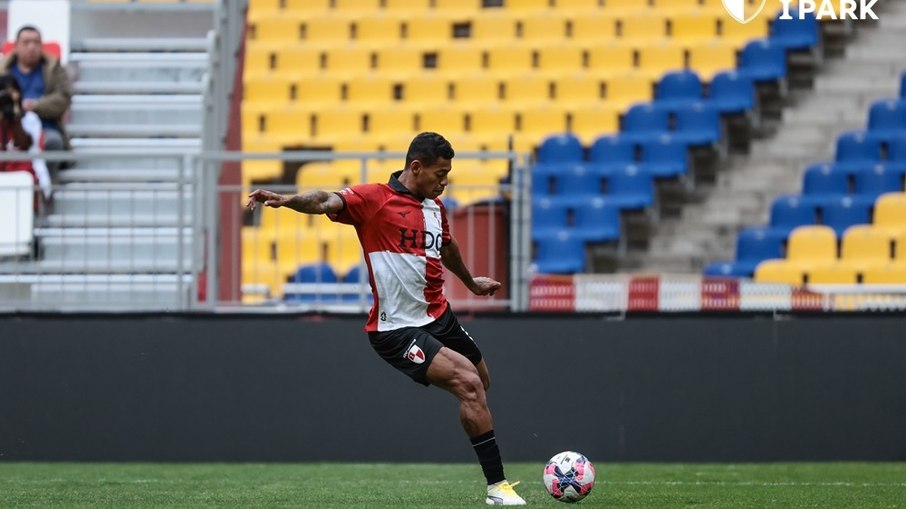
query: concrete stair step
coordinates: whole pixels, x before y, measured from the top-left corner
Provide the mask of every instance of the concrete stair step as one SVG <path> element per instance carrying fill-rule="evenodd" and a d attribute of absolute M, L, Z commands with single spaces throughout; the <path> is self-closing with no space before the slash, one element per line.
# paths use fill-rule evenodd
<path fill-rule="evenodd" d="M 142 149 L 142 152 L 159 152 L 172 153 L 178 150 L 198 150 L 201 145 L 201 140 L 197 138 L 165 138 L 161 139 L 139 138 L 78 138 L 72 140 L 72 145 L 75 150 L 84 149 L 94 150 L 107 149 L 114 151 L 125 149 Z"/>
<path fill-rule="evenodd" d="M 179 173 L 178 169 L 165 168 L 161 169 L 147 168 L 82 168 L 78 167 L 59 172 L 60 183 L 93 182 L 107 183 L 112 182 L 164 182 L 179 180 Z M 184 177 L 188 179 L 188 171 Z"/>
<path fill-rule="evenodd" d="M 141 81 L 131 82 L 107 81 L 78 81 L 74 83 L 73 88 L 76 94 L 150 94 L 154 93 L 165 94 L 201 94 L 203 90 L 203 83 L 191 81 L 181 82 L 166 81 L 162 82 L 145 82 Z"/>
<path fill-rule="evenodd" d="M 137 138 L 141 137 L 154 138 L 198 138 L 201 133 L 201 124 L 194 122 L 190 123 L 152 124 L 119 124 L 103 123 L 73 123 L 66 126 L 67 132 L 71 137 L 114 138 Z"/>
<path fill-rule="evenodd" d="M 200 126 L 202 122 L 202 103 L 139 103 L 113 102 L 115 103 L 99 104 L 84 103 L 74 104 L 71 110 L 70 125 L 95 124 L 137 124 L 164 125 L 181 124 Z"/>
<path fill-rule="evenodd" d="M 87 260 L 101 265 L 103 261 L 112 266 L 145 266 L 158 262 L 168 267 L 178 267 L 178 260 L 182 259 L 186 268 L 192 258 L 192 241 L 191 237 L 165 236 L 131 238 L 125 237 L 104 238 L 100 237 L 74 238 L 68 237 L 58 237 L 42 238 L 40 242 L 46 262 L 66 264 L 73 261 Z"/>
<path fill-rule="evenodd" d="M 43 225 L 52 228 L 68 228 L 72 227 L 91 228 L 104 227 L 108 228 L 121 227 L 177 227 L 189 225 L 191 220 L 186 213 L 182 219 L 173 211 L 162 211 L 158 213 L 128 214 L 52 214 L 43 219 Z"/>
<path fill-rule="evenodd" d="M 184 38 L 133 38 L 101 37 L 99 38 L 85 38 L 73 41 L 71 48 L 73 52 L 113 52 L 117 53 L 130 52 L 146 53 L 164 49 L 169 52 L 206 52 L 208 48 L 208 40 L 202 37 Z"/>

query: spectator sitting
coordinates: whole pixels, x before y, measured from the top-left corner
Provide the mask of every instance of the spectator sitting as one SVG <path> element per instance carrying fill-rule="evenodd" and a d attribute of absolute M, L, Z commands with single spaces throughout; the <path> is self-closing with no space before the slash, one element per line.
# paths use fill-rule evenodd
<path fill-rule="evenodd" d="M 4 61 L 3 70 L 9 73 L 17 80 L 23 96 L 22 106 L 25 111 L 34 112 L 40 119 L 43 129 L 44 149 L 48 151 L 70 150 L 69 141 L 64 128 L 62 119 L 71 102 L 71 86 L 66 72 L 57 58 L 44 52 L 40 32 L 33 26 L 27 25 L 19 29 L 16 38 L 15 48 Z M 51 175 L 55 178 L 61 162 L 53 162 L 50 166 Z"/>
<path fill-rule="evenodd" d="M 27 151 L 32 154 L 40 153 L 43 140 L 41 122 L 39 118 L 34 112 L 28 111 L 23 112 L 22 101 L 22 93 L 17 81 L 12 75 L 0 75 L 0 146 L 4 152 L 11 151 Z M 0 161 L 0 172 L 10 172 L 23 171 L 31 174 L 36 185 L 40 188 L 42 197 L 47 201 L 51 196 L 51 181 L 47 166 L 41 158 L 21 161 Z M 35 200 L 36 207 L 40 201 Z"/>

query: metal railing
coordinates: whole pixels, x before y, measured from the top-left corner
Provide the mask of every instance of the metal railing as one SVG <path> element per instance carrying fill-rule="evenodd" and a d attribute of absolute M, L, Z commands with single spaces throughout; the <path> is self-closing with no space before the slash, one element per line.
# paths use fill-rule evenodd
<path fill-rule="evenodd" d="M 114 169 L 118 159 L 143 159 L 162 173 L 126 176 L 101 183 L 85 182 L 54 186 L 55 196 L 51 206 L 38 212 L 35 225 L 35 249 L 25 255 L 0 259 L 0 310 L 146 311 L 207 310 L 362 311 L 371 305 L 366 275 L 353 284 L 343 283 L 313 287 L 290 277 L 293 271 L 272 273 L 268 284 L 248 276 L 243 289 L 243 272 L 273 270 L 277 261 L 272 253 L 262 260 L 243 259 L 242 230 L 254 231 L 257 221 L 281 221 L 278 211 L 268 209 L 251 216 L 242 209 L 249 183 L 220 184 L 222 172 L 238 171 L 237 163 L 269 160 L 281 166 L 303 165 L 317 161 L 354 161 L 362 169 L 354 184 L 375 176 L 373 165 L 391 158 L 402 160 L 404 154 L 307 152 L 253 153 L 210 151 L 192 154 L 184 151 L 114 149 L 42 154 L 44 160 L 89 161 Z M 468 197 L 473 190 L 488 198 L 481 205 L 448 210 L 452 231 L 463 247 L 463 257 L 474 270 L 507 281 L 507 291 L 495 299 L 475 298 L 464 293 L 458 280 L 445 287 L 454 305 L 475 309 L 526 310 L 528 299 L 529 226 L 526 158 L 510 152 L 456 154 L 451 189 Z M 274 238 L 261 241 L 274 243 L 273 248 L 251 248 L 272 252 L 278 248 L 291 252 L 279 260 L 286 267 L 314 261 L 332 262 L 338 258 L 329 253 L 316 260 L 304 255 L 293 261 L 291 251 L 303 252 L 302 236 L 323 235 L 317 245 L 338 247 L 331 235 L 341 235 L 347 244 L 340 249 L 360 251 L 357 240 L 345 233 L 321 231 L 301 222 L 304 215 L 293 213 L 296 224 L 271 224 L 271 231 L 291 232 L 278 244 Z M 509 183 L 491 186 L 456 184 L 456 165 L 483 164 L 477 161 L 497 160 L 511 167 Z M 260 186 L 279 192 L 295 193 L 308 187 L 287 184 Z M 24 154 L 0 153 L 0 161 L 21 160 Z M 54 245 L 52 258 L 47 256 L 49 243 Z M 314 299 L 290 297 L 295 295 L 314 295 Z"/>

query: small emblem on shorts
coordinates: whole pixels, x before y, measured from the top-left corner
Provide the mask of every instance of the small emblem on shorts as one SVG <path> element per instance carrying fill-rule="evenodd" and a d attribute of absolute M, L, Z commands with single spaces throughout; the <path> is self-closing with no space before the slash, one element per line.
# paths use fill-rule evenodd
<path fill-rule="evenodd" d="M 409 349 L 406 356 L 410 361 L 416 364 L 421 364 L 425 362 L 425 355 L 423 351 L 417 345 L 413 344 Z"/>

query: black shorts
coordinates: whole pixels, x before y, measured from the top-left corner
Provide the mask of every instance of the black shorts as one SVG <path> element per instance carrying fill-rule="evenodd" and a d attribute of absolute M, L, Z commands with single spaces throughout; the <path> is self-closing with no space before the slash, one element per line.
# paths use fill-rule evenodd
<path fill-rule="evenodd" d="M 442 347 L 447 347 L 461 354 L 477 365 L 482 359 L 482 355 L 476 343 L 459 323 L 449 306 L 446 311 L 435 321 L 421 327 L 406 327 L 391 331 L 377 332 L 370 332 L 369 337 L 372 347 L 387 362 L 417 382 L 427 386 L 426 373 L 432 360 Z"/>

